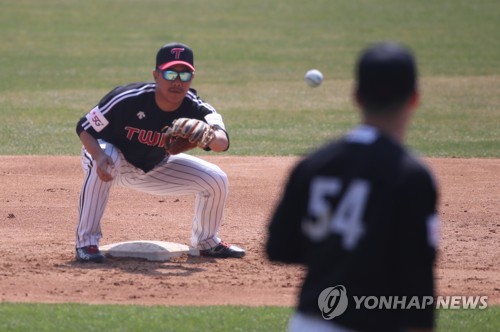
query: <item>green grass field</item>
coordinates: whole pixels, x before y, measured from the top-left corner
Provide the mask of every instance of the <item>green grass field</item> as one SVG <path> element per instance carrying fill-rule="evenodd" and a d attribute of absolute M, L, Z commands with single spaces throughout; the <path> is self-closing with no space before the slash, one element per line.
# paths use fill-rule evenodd
<path fill-rule="evenodd" d="M 77 155 L 81 146 L 74 132 L 75 121 L 90 109 L 112 87 L 129 82 L 151 80 L 156 50 L 165 43 L 174 40 L 185 42 L 194 48 L 198 74 L 192 86 L 223 115 L 232 139 L 232 147 L 228 153 L 238 155 L 299 155 L 329 138 L 342 134 L 358 121 L 357 113 L 350 99 L 354 62 L 359 50 L 374 40 L 392 39 L 411 45 L 418 58 L 421 76 L 422 103 L 408 137 L 408 144 L 421 153 L 430 156 L 479 157 L 500 157 L 500 127 L 500 75 L 499 2 L 495 0 L 416 1 L 308 0 L 251 0 L 172 1 L 156 0 L 126 1 L 26 0 L 14 1 L 0 0 L 1 55 L 0 60 L 0 106 L 3 125 L 0 134 L 0 154 Z M 326 78 L 323 85 L 315 89 L 305 86 L 303 76 L 309 68 L 319 68 Z"/>
<path fill-rule="evenodd" d="M 396 40 L 411 46 L 418 58 L 421 77 L 422 104 L 416 115 L 408 137 L 408 145 L 425 156 L 500 158 L 500 19 L 500 2 L 496 0 L 313 0 L 309 1 L 291 0 L 140 0 L 43 0 L 0 0 L 0 120 L 0 155 L 77 155 L 81 148 L 74 129 L 76 122 L 112 87 L 129 82 L 150 80 L 157 49 L 164 43 L 176 40 L 194 47 L 197 76 L 192 86 L 223 115 L 231 137 L 231 155 L 299 155 L 332 137 L 340 135 L 357 123 L 358 117 L 351 100 L 353 65 L 358 52 L 369 43 L 378 40 Z M 197 331 L 267 331 L 284 330 L 291 308 L 206 307 L 202 308 L 18 304 L 1 303 L 0 308 L 0 331 Z M 494 306 L 486 310 L 440 310 L 438 322 L 438 331 L 500 331 L 500 309 Z M 303 74 L 312 67 L 321 70 L 326 78 L 319 88 L 308 88 L 303 81 Z"/>
<path fill-rule="evenodd" d="M 64 332 L 77 331 L 116 331 L 127 332 L 180 331 L 184 332 L 211 331 L 232 331 L 285 331 L 292 308 L 282 307 L 235 307 L 227 306 L 205 307 L 194 307 L 136 306 L 65 304 L 16 304 L 0 303 L 0 331 L 45 331 L 49 332 L 60 331 Z M 499 314 L 499 306 L 482 310 L 438 310 L 438 331 L 459 331 L 476 332 L 499 331 L 500 327 Z"/>

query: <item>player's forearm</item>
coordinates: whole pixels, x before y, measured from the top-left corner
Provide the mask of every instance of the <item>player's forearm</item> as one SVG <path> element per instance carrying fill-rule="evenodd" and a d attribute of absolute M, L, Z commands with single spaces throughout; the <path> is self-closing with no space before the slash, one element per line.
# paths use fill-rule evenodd
<path fill-rule="evenodd" d="M 96 160 L 106 154 L 104 152 L 101 148 L 98 141 L 95 138 L 85 131 L 82 131 L 79 136 L 81 141 L 83 145 L 87 151 L 92 156 L 94 160 Z"/>
<path fill-rule="evenodd" d="M 215 133 L 215 137 L 213 141 L 211 142 L 209 146 L 212 151 L 217 152 L 222 152 L 227 150 L 229 145 L 229 141 L 226 133 L 222 130 L 216 130 Z"/>

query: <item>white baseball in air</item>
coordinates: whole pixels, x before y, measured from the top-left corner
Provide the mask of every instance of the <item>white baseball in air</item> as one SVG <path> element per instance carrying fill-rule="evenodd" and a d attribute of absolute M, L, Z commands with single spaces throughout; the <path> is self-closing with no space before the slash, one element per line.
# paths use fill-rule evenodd
<path fill-rule="evenodd" d="M 312 87 L 316 87 L 318 86 L 322 83 L 323 79 L 323 75 L 319 70 L 315 69 L 310 69 L 305 75 L 305 80 L 308 85 Z"/>

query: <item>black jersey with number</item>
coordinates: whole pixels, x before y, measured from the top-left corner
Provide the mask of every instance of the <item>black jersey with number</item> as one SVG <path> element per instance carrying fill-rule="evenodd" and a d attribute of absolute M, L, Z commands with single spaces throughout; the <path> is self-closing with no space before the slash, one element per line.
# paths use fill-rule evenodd
<path fill-rule="evenodd" d="M 266 249 L 269 259 L 276 261 L 304 264 L 308 269 L 299 298 L 298 311 L 322 317 L 317 301 L 320 294 L 325 288 L 343 285 L 347 292 L 349 303 L 345 312 L 330 321 L 344 326 L 361 330 L 396 330 L 402 326 L 429 327 L 433 326 L 433 308 L 428 305 L 425 309 L 403 310 L 385 310 L 356 308 L 354 298 L 390 296 L 419 296 L 434 296 L 433 266 L 436 250 L 436 211 L 437 191 L 433 178 L 427 168 L 395 141 L 369 126 L 359 126 L 339 141 L 328 144 L 301 161 L 291 173 L 287 185 L 269 226 L 269 236 Z M 405 307 L 399 303 L 394 309 Z"/>
<path fill-rule="evenodd" d="M 165 152 L 161 138 L 163 127 L 171 125 L 176 118 L 195 118 L 224 129 L 222 119 L 211 105 L 205 102 L 197 96 L 196 90 L 190 89 L 180 107 L 176 111 L 170 112 L 162 111 L 157 105 L 155 99 L 156 83 L 133 83 L 128 85 L 118 87 L 109 92 L 88 114 L 79 120 L 76 128 L 78 136 L 84 130 L 97 139 L 102 139 L 114 145 L 121 150 L 127 160 L 133 165 L 147 172 L 165 157 Z"/>

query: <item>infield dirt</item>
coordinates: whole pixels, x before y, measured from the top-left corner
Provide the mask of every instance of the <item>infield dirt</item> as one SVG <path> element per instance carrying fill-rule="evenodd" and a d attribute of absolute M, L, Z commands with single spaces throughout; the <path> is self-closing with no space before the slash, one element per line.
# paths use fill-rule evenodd
<path fill-rule="evenodd" d="M 266 305 L 293 306 L 304 271 L 301 267 L 272 264 L 266 260 L 264 253 L 267 223 L 289 171 L 298 159 L 291 157 L 239 157 L 205 155 L 201 157 L 220 166 L 229 176 L 230 192 L 220 236 L 226 241 L 242 246 L 248 251 L 244 259 L 210 259 L 198 257 L 182 257 L 170 262 L 154 262 L 126 259 L 109 259 L 103 264 L 82 264 L 74 261 L 74 244 L 78 199 L 83 177 L 79 157 L 27 156 L 0 156 L 0 301 L 15 302 L 72 302 L 102 304 L 188 305 Z M 500 159 L 450 159 L 428 158 L 427 162 L 436 175 L 440 188 L 441 247 L 437 264 L 437 290 L 439 295 L 488 295 L 488 304 L 500 304 Z M 114 187 L 102 224 L 104 236 L 100 244 L 134 240 L 154 240 L 189 243 L 194 197 L 154 196 Z"/>

